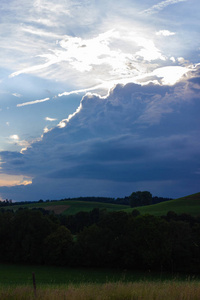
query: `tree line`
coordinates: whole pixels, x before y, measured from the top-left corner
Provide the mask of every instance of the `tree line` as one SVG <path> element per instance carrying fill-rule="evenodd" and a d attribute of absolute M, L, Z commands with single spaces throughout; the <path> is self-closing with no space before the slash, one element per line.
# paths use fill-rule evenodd
<path fill-rule="evenodd" d="M 193 217 L 186 214 L 178 215 L 174 212 L 170 212 L 165 216 L 161 217 L 157 217 L 150 215 L 140 215 L 136 209 L 131 213 L 127 213 L 122 211 L 112 212 L 96 209 L 90 212 L 82 212 L 72 216 L 55 215 L 42 209 L 19 209 L 15 212 L 11 210 L 6 210 L 0 209 L 0 262 L 42 264 L 48 265 L 84 267 L 110 267 L 137 270 L 151 270 L 177 272 L 177 271 L 192 272 L 199 272 L 200 268 L 200 217 Z"/>
<path fill-rule="evenodd" d="M 126 196 L 121 198 L 101 197 L 84 197 L 70 198 L 66 198 L 58 200 L 48 200 L 50 199 L 45 200 L 45 201 L 41 199 L 37 201 L 13 202 L 12 199 L 8 200 L 8 199 L 1 201 L 0 202 L 0 207 L 11 206 L 15 206 L 24 204 L 39 203 L 47 202 L 62 201 L 68 201 L 66 200 L 75 201 L 94 202 L 107 203 L 123 205 L 127 205 L 132 207 L 148 205 L 155 204 L 166 201 L 172 200 L 172 198 L 161 197 L 155 196 L 153 197 L 151 193 L 147 191 L 136 191 L 138 192 L 133 192 L 130 196 Z"/>

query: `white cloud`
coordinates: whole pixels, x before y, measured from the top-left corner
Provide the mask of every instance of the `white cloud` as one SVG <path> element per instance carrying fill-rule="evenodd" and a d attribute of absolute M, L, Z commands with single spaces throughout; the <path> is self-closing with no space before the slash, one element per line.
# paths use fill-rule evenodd
<path fill-rule="evenodd" d="M 9 138 L 9 143 L 12 144 L 18 145 L 18 146 L 22 148 L 21 151 L 22 152 L 27 149 L 28 146 L 29 148 L 30 144 L 29 142 L 25 140 L 21 140 L 17 134 L 13 134 L 15 135 L 10 135 Z"/>
<path fill-rule="evenodd" d="M 123 29 L 113 29 L 100 34 L 95 37 L 85 38 L 70 36 L 69 35 L 58 41 L 54 49 L 49 49 L 46 54 L 41 54 L 36 56 L 40 61 L 40 63 L 14 72 L 10 76 L 10 78 L 17 76 L 24 73 L 29 73 L 50 74 L 56 77 L 68 78 L 62 75 L 65 74 L 70 74 L 71 76 L 70 80 L 74 80 L 73 84 L 77 83 L 83 87 L 88 85 L 88 81 L 90 81 L 92 87 L 79 89 L 61 94 L 59 95 L 70 95 L 74 93 L 79 93 L 104 88 L 106 85 L 110 87 L 112 82 L 128 79 L 130 82 L 133 78 L 142 74 L 147 73 L 155 67 L 154 62 L 155 60 L 166 61 L 166 58 L 156 46 L 152 39 L 141 36 L 141 32 L 130 32 L 125 34 Z M 52 72 L 51 71 L 53 64 L 56 71 Z"/>
<path fill-rule="evenodd" d="M 136 57 L 137 55 L 143 57 L 144 60 L 149 61 L 160 59 L 161 60 L 166 60 L 165 56 L 161 54 L 160 50 L 157 49 L 153 41 L 151 40 L 146 40 L 148 39 L 138 37 L 136 40 L 139 46 L 143 47 L 142 48 L 140 51 L 136 52 Z"/>
<path fill-rule="evenodd" d="M 165 0 L 158 3 L 159 4 L 154 5 L 148 9 L 145 10 L 140 13 L 142 14 L 152 14 L 157 13 L 162 10 L 166 7 L 170 5 L 178 3 L 188 1 L 186 0 Z"/>
<path fill-rule="evenodd" d="M 50 131 L 47 126 L 46 126 L 43 131 L 45 133 L 49 132 Z"/>
<path fill-rule="evenodd" d="M 156 31 L 156 35 L 161 36 L 159 35 L 164 36 L 172 36 L 176 34 L 175 32 L 171 32 L 168 30 L 161 30 L 157 32 Z"/>
<path fill-rule="evenodd" d="M 22 95 L 18 93 L 16 93 L 12 94 L 12 95 L 18 98 L 22 97 Z"/>
<path fill-rule="evenodd" d="M 22 103 L 21 104 L 17 104 L 17 107 L 23 107 L 24 106 L 36 104 L 48 101 L 51 99 L 49 98 L 43 98 L 45 99 L 31 101 Z"/>
<path fill-rule="evenodd" d="M 36 65 L 29 67 L 26 68 L 12 73 L 9 76 L 9 78 L 12 78 L 21 74 L 28 73 L 30 73 L 42 70 L 43 69 L 47 68 L 52 65 L 59 62 L 59 60 L 58 59 L 54 57 L 55 58 L 51 60 L 46 63 L 38 65 Z M 44 56 L 43 54 L 42 56 Z"/>
<path fill-rule="evenodd" d="M 170 59 L 174 64 L 176 61 L 177 60 L 173 57 L 170 57 Z"/>
<path fill-rule="evenodd" d="M 45 120 L 48 121 L 52 122 L 58 120 L 55 118 L 46 117 Z"/>
<path fill-rule="evenodd" d="M 15 141 L 18 141 L 19 140 L 19 136 L 15 134 L 16 135 L 11 135 L 10 138 L 11 139 Z"/>
<path fill-rule="evenodd" d="M 82 103 L 81 102 L 79 106 L 74 113 L 69 115 L 67 119 L 65 119 L 60 122 L 59 121 L 58 127 L 60 128 L 64 128 L 67 124 L 68 123 L 69 123 L 71 119 L 81 111 L 82 107 Z"/>
<path fill-rule="evenodd" d="M 178 66 L 168 66 L 170 67 L 165 67 L 159 68 L 153 71 L 152 74 L 162 78 L 162 84 L 167 85 L 172 85 L 179 81 L 182 77 L 185 74 L 190 71 L 191 71 L 191 68 L 189 68 Z"/>

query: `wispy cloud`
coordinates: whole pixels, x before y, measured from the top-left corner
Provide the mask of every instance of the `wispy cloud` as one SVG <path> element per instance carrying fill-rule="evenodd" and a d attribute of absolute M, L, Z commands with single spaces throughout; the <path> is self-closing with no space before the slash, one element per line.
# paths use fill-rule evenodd
<path fill-rule="evenodd" d="M 44 53 L 33 58 L 41 62 L 14 72 L 8 77 L 12 78 L 24 73 L 33 73 L 41 76 L 49 74 L 51 79 L 54 76 L 62 80 L 67 78 L 69 83 L 73 79 L 73 85 L 75 81 L 80 86 L 86 87 L 90 81 L 92 88 L 83 88 L 59 94 L 59 96 L 64 96 L 91 91 L 97 89 L 105 89 L 106 85 L 110 87 L 109 82 L 118 81 L 126 79 L 132 80 L 133 77 L 146 73 L 155 68 L 154 60 L 164 61 L 167 59 L 157 47 L 154 41 L 136 32 L 127 33 L 120 29 L 112 29 L 88 38 L 77 37 L 67 35 L 57 42 L 54 49 L 49 50 Z M 53 64 L 55 71 L 52 72 Z M 41 63 L 42 59 L 45 63 Z M 67 76 L 71 73 L 71 77 Z"/>
<path fill-rule="evenodd" d="M 52 122 L 58 120 L 55 118 L 46 117 L 45 120 L 48 121 Z"/>
<path fill-rule="evenodd" d="M 22 95 L 18 93 L 13 93 L 12 95 L 18 98 L 22 97 Z"/>
<path fill-rule="evenodd" d="M 23 69 L 12 73 L 9 76 L 9 78 L 12 78 L 21 74 L 28 73 L 30 73 L 42 70 L 43 69 L 47 68 L 52 65 L 59 62 L 59 60 L 54 57 L 54 59 L 50 60 L 47 62 L 43 64 L 36 65 L 29 67 Z"/>
<path fill-rule="evenodd" d="M 145 10 L 140 13 L 143 14 L 153 14 L 158 12 L 162 10 L 166 7 L 170 5 L 175 4 L 180 2 L 184 2 L 188 0 L 166 0 L 164 1 L 157 3 L 159 4 L 154 5 L 148 9 Z"/>
<path fill-rule="evenodd" d="M 103 83 L 89 88 L 81 89 L 72 91 L 66 92 L 59 94 L 58 93 L 58 97 L 67 96 L 75 94 L 84 93 L 97 90 L 98 89 L 104 88 L 105 85 Z"/>
<path fill-rule="evenodd" d="M 26 102 L 19 104 L 17 104 L 17 107 L 20 107 L 30 105 L 36 104 L 48 101 L 51 99 L 49 98 L 45 98 L 45 99 L 30 101 L 31 102 Z"/>

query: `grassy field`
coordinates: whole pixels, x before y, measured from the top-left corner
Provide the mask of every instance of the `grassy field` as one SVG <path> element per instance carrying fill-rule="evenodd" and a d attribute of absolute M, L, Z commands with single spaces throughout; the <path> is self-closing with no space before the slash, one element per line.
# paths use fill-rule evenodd
<path fill-rule="evenodd" d="M 40 287 L 35 290 L 29 286 L 7 287 L 0 287 L 0 300 L 26 300 L 30 299 L 47 300 L 60 300 L 64 299 L 77 300 L 200 300 L 200 287 L 199 282 L 195 281 L 181 282 L 172 281 L 160 282 L 143 281 L 143 282 L 126 283 L 120 282 L 100 284 L 81 284 L 77 286 L 73 285 L 51 286 L 46 286 Z"/>
<path fill-rule="evenodd" d="M 122 210 L 127 208 L 127 206 L 125 205 L 121 205 L 108 203 L 92 202 L 80 201 L 70 200 L 67 200 L 63 201 L 56 201 L 39 203 L 23 204 L 11 206 L 7 207 L 7 208 L 15 210 L 22 207 L 25 208 L 42 208 L 55 211 L 55 213 L 61 213 L 67 215 L 72 215 L 82 211 L 88 212 L 94 209 L 94 208 L 105 209 L 108 211 L 117 211 Z"/>
<path fill-rule="evenodd" d="M 128 207 L 128 209 L 126 205 L 122 205 L 107 203 L 93 202 L 71 200 L 67 200 L 63 201 L 57 201 L 38 203 L 24 204 L 9 206 L 5 208 L 16 210 L 21 207 L 28 208 L 43 208 L 49 210 L 53 210 L 56 214 L 72 215 L 82 211 L 88 212 L 94 209 L 94 208 L 105 209 L 108 211 L 116 211 L 123 210 L 127 212 L 132 212 L 133 208 Z M 138 209 L 141 214 L 152 214 L 157 216 L 166 215 L 168 211 L 173 211 L 178 214 L 185 213 L 191 214 L 192 216 L 196 216 L 200 215 L 200 192 L 195 194 L 173 200 L 167 201 L 152 205 L 140 207 L 136 207 L 137 211 Z"/>
<path fill-rule="evenodd" d="M 200 280 L 193 278 L 184 275 L 177 277 L 173 277 L 168 274 L 164 275 L 153 273 L 134 272 L 100 269 L 72 269 L 57 267 L 33 266 L 0 264 L 0 300 L 25 300 L 29 299 L 54 300 L 70 299 L 71 300 L 109 300 L 107 299 L 128 300 L 162 300 L 195 300 L 200 299 Z M 35 272 L 36 282 L 36 290 L 34 290 L 32 280 L 32 272 Z"/>
<path fill-rule="evenodd" d="M 196 193 L 188 196 L 168 201 L 152 205 L 140 207 L 136 207 L 137 210 L 142 214 L 150 214 L 158 216 L 165 215 L 166 215 L 168 211 L 173 211 L 179 214 L 183 213 L 187 213 L 193 216 L 197 216 L 200 215 L 200 193 Z M 124 211 L 130 212 L 134 209 L 129 208 Z"/>
<path fill-rule="evenodd" d="M 101 284 L 109 282 L 130 282 L 142 280 L 170 280 L 175 278 L 181 280 L 189 278 L 187 275 L 177 276 L 168 274 L 158 273 L 128 271 L 126 270 L 123 271 L 114 269 L 99 269 L 90 268 L 92 269 L 78 268 L 69 268 L 48 266 L 22 265 L 4 264 L 0 264 L 0 285 L 6 286 L 14 285 L 12 286 L 25 285 L 32 285 L 32 273 L 35 273 L 36 281 L 39 286 L 55 284 L 57 285 L 68 284 L 93 283 Z"/>

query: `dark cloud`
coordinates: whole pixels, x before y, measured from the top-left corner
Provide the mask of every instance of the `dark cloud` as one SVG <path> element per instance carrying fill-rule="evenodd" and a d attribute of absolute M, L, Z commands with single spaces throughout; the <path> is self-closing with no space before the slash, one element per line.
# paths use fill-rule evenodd
<path fill-rule="evenodd" d="M 42 140 L 35 143 L 22 154 L 14 152 L 1 152 L 3 173 L 18 174 L 34 177 L 33 184 L 27 187 L 0 188 L 0 194 L 15 194 L 16 199 L 20 201 L 20 188 L 24 191 L 23 197 L 36 200 L 40 198 L 53 198 L 90 195 L 115 196 L 121 196 L 126 195 L 137 189 L 148 189 L 155 194 L 174 197 L 198 191 L 199 175 L 200 148 L 199 135 L 199 111 L 200 107 L 199 98 L 200 90 L 195 87 L 198 82 L 198 78 L 194 78 L 170 86 L 147 85 L 143 86 L 131 83 L 124 86 L 118 85 L 112 89 L 107 97 L 103 98 L 97 95 L 89 94 L 83 97 L 81 102 L 82 108 L 69 122 L 65 121 L 67 127 L 61 128 L 57 127 L 45 134 Z"/>

